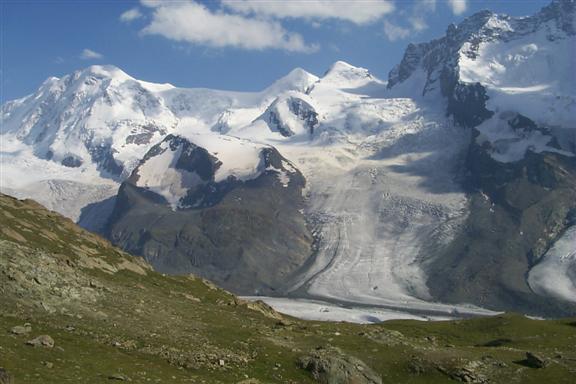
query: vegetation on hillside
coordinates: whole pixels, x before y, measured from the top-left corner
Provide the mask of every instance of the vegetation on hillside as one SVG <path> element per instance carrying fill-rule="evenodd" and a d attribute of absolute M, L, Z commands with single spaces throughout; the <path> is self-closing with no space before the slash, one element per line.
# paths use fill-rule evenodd
<path fill-rule="evenodd" d="M 99 237 L 83 230 L 70 221 L 30 201 L 20 201 L 0 194 L 0 379 L 0 383 L 100 383 L 122 381 L 138 383 L 416 383 L 474 382 L 511 383 L 573 383 L 576 376 L 576 319 L 532 320 L 519 315 L 505 314 L 496 317 L 440 322 L 394 321 L 371 325 L 304 321 L 280 315 L 262 303 L 246 302 L 204 280 L 190 276 L 167 276 L 154 272 L 146 263 L 115 248 Z"/>

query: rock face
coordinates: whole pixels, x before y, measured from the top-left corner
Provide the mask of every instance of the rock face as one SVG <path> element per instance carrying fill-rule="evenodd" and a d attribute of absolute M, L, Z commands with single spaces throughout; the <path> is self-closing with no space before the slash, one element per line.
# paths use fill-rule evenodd
<path fill-rule="evenodd" d="M 302 190 L 306 180 L 272 147 L 263 147 L 256 150 L 255 173 L 240 177 L 241 171 L 223 174 L 228 164 L 226 159 L 220 160 L 214 154 L 182 137 L 170 136 L 149 152 L 127 181 L 120 188 L 114 211 L 106 231 L 113 243 L 134 254 L 142 256 L 160 271 L 179 274 L 192 272 L 210 279 L 231 290 L 247 294 L 274 291 L 310 256 L 312 239 L 300 210 L 303 206 Z M 162 174 L 180 174 L 161 185 L 153 185 L 144 183 L 155 157 L 173 155 L 167 168 L 160 170 Z"/>
<path fill-rule="evenodd" d="M 4 368 L 0 368 L 0 384 L 13 384 L 14 382 L 12 378 Z"/>
<path fill-rule="evenodd" d="M 314 130 L 318 125 L 318 114 L 313 106 L 310 98 L 303 93 L 292 92 L 278 97 L 256 121 L 261 120 L 265 122 L 273 132 L 278 132 L 285 137 L 293 136 L 298 134 L 302 134 L 310 136 L 314 135 Z"/>
<path fill-rule="evenodd" d="M 436 244 L 435 239 L 431 239 L 431 250 L 437 250 L 436 254 L 427 260 L 427 284 L 432 296 L 444 302 L 471 302 L 480 306 L 551 315 L 576 314 L 576 301 L 554 300 L 537 295 L 527 282 L 528 273 L 571 224 L 576 206 L 576 160 L 575 153 L 576 132 L 570 119 L 574 97 L 573 92 L 562 87 L 551 89 L 553 97 L 543 96 L 536 101 L 506 90 L 509 85 L 530 91 L 536 80 L 525 77 L 526 67 L 506 61 L 506 55 L 514 51 L 522 52 L 535 62 L 541 59 L 536 53 L 540 44 L 550 46 L 551 52 L 547 59 L 550 68 L 557 68 L 556 63 L 568 64 L 571 59 L 562 55 L 562 47 L 574 40 L 574 23 L 575 5 L 573 1 L 560 0 L 553 2 L 532 17 L 514 18 L 485 11 L 475 14 L 458 25 L 450 25 L 444 37 L 427 43 L 409 46 L 401 63 L 390 73 L 388 87 L 393 88 L 404 82 L 419 81 L 416 74 L 423 73 L 425 79 L 421 86 L 423 96 L 440 95 L 446 99 L 446 111 L 462 129 L 472 130 L 472 137 L 465 165 L 465 184 L 469 198 L 469 215 L 454 240 L 447 244 Z M 506 70 L 506 76 L 480 74 L 488 61 L 497 62 Z M 554 80 L 537 75 L 539 81 L 554 84 Z M 558 116 L 549 115 L 547 110 L 558 110 Z M 569 101 L 566 105 L 555 104 L 560 99 Z M 559 69 L 556 77 L 565 76 Z"/>
<path fill-rule="evenodd" d="M 471 187 L 475 190 L 470 197 L 470 213 L 463 231 L 459 235 L 429 267 L 428 285 L 434 295 L 442 300 L 458 302 L 470 299 L 482 306 L 556 315 L 566 313 L 575 313 L 576 307 L 568 302 L 556 301 L 535 295 L 526 279 L 529 270 L 538 263 L 543 255 L 570 224 L 571 216 L 576 209 L 576 167 L 572 159 L 554 154 L 529 154 L 521 161 L 509 164 L 497 163 L 479 147 L 472 147 L 469 159 Z"/>

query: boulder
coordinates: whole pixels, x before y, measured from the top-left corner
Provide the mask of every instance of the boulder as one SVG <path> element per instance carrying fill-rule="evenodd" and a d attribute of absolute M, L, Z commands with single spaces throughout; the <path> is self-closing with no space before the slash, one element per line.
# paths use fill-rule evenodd
<path fill-rule="evenodd" d="M 350 356 L 343 355 L 337 352 L 329 351 L 317 351 L 299 359 L 299 366 L 311 373 L 312 377 L 318 382 L 324 384 L 382 384 L 382 379 L 360 360 Z"/>
<path fill-rule="evenodd" d="M 22 335 L 30 333 L 32 329 L 30 325 L 28 324 L 23 325 L 25 326 L 15 326 L 11 329 L 11 333 L 15 335 Z"/>
<path fill-rule="evenodd" d="M 41 335 L 39 336 L 26 342 L 26 344 L 35 347 L 53 348 L 55 344 L 54 340 L 51 336 L 47 335 Z"/>
<path fill-rule="evenodd" d="M 13 384 L 14 382 L 12 377 L 5 369 L 0 367 L 0 384 Z"/>
<path fill-rule="evenodd" d="M 531 352 L 526 352 L 526 358 L 524 361 L 525 365 L 526 365 L 533 368 L 544 368 L 548 366 L 549 365 L 549 361 L 545 358 L 541 356 Z"/>

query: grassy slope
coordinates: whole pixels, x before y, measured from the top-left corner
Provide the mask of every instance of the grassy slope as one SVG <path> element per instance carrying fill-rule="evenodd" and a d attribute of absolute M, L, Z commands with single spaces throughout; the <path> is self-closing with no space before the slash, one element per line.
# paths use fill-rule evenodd
<path fill-rule="evenodd" d="M 164 276 L 154 272 L 144 263 L 112 247 L 105 241 L 76 227 L 72 222 L 29 201 L 21 202 L 0 194 L 0 365 L 13 375 L 18 383 L 109 383 L 108 376 L 119 373 L 136 383 L 158 382 L 191 383 L 237 383 L 252 377 L 263 383 L 313 383 L 312 377 L 296 365 L 299 358 L 320 347 L 359 358 L 380 375 L 385 383 L 440 383 L 452 381 L 466 366 L 492 382 L 540 383 L 545 381 L 572 383 L 576 374 L 576 319 L 537 321 L 514 315 L 446 322 L 427 323 L 412 321 L 393 321 L 375 325 L 309 322 L 281 317 L 263 305 L 248 304 L 200 279 L 188 276 Z M 552 360 L 551 366 L 543 369 L 529 368 L 519 363 L 526 351 L 536 352 Z M 29 347 L 24 342 L 41 334 L 49 334 L 57 345 L 51 349 Z M 9 329 L 27 322 L 33 326 L 29 335 L 12 335 Z M 498 339 L 504 340 L 499 347 L 477 346 Z"/>

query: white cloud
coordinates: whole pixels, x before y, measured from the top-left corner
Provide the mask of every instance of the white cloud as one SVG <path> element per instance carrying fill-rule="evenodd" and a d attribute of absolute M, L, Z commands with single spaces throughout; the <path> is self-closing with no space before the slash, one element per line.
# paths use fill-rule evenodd
<path fill-rule="evenodd" d="M 81 59 L 86 60 L 99 59 L 103 58 L 103 55 L 99 53 L 92 50 L 86 48 L 81 52 L 80 57 Z"/>
<path fill-rule="evenodd" d="M 467 1 L 465 0 L 448 0 L 448 4 L 454 15 L 459 15 L 463 13 L 467 10 Z"/>
<path fill-rule="evenodd" d="M 271 1 L 253 0 L 222 0 L 222 4 L 231 10 L 245 14 L 274 17 L 272 18 L 299 18 L 311 21 L 326 19 L 335 19 L 348 21 L 360 25 L 372 23 L 380 19 L 385 15 L 394 11 L 394 6 L 392 2 L 388 0 L 363 0 L 349 1 L 345 2 L 340 0 Z"/>
<path fill-rule="evenodd" d="M 419 0 L 415 2 L 414 7 L 415 11 L 418 12 L 435 12 L 436 8 L 437 1 L 435 0 Z"/>
<path fill-rule="evenodd" d="M 410 36 L 412 32 L 409 28 L 405 28 L 391 22 L 385 19 L 384 24 L 384 32 L 389 41 L 395 41 L 404 39 Z"/>
<path fill-rule="evenodd" d="M 202 5 L 192 1 L 186 2 L 164 2 L 156 0 L 144 0 L 142 4 L 154 9 L 151 22 L 142 30 L 142 34 L 159 35 L 171 40 L 213 47 L 233 47 L 250 50 L 279 49 L 294 52 L 312 52 L 317 50 L 317 46 L 306 44 L 301 35 L 287 31 L 278 23 L 273 21 L 246 17 L 239 15 L 230 14 L 220 11 L 212 11 Z"/>
<path fill-rule="evenodd" d="M 384 32 L 389 41 L 403 40 L 413 36 L 427 29 L 429 24 L 425 21 L 428 16 L 436 11 L 436 0 L 417 0 L 412 3 L 410 7 L 400 12 L 393 22 L 389 20 L 384 20 Z"/>
<path fill-rule="evenodd" d="M 162 0 L 140 0 L 141 5 L 145 7 L 151 8 L 155 8 L 160 6 L 167 3 Z"/>
<path fill-rule="evenodd" d="M 133 8 L 129 10 L 128 10 L 121 14 L 120 19 L 123 22 L 130 22 L 134 20 L 138 19 L 142 17 L 142 14 L 138 8 Z"/>
<path fill-rule="evenodd" d="M 413 31 L 418 32 L 422 31 L 428 28 L 428 25 L 422 16 L 412 16 L 408 18 L 408 20 L 413 30 Z"/>

